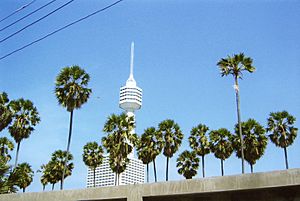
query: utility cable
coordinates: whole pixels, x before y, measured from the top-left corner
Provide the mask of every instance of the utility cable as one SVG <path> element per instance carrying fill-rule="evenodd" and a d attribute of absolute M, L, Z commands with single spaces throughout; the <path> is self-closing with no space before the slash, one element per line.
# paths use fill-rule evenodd
<path fill-rule="evenodd" d="M 57 0 L 53 0 L 49 2 L 35 10 L 29 13 L 21 18 L 6 26 L 0 29 L 0 31 L 2 31 L 17 23 L 22 20 L 26 18 L 40 10 L 47 6 L 56 1 Z"/>
<path fill-rule="evenodd" d="M 0 22 L 1 22 L 5 20 L 15 14 L 24 9 L 36 1 L 37 0 L 34 0 L 29 3 L 24 5 L 13 12 L 7 16 L 0 20 Z"/>
<path fill-rule="evenodd" d="M 61 6 L 59 7 L 47 14 L 35 21 L 29 24 L 17 31 L 12 34 L 1 40 L 0 41 L 1 44 L 3 42 L 15 35 L 19 33 L 29 27 L 42 20 L 54 13 L 66 6 L 74 1 L 75 0 L 71 0 Z"/>
<path fill-rule="evenodd" d="M 94 15 L 104 11 L 123 1 L 125 0 L 119 0 L 103 8 L 81 18 L 75 21 L 60 28 L 40 38 L 17 49 L 1 57 L 0 56 L 0 60 L 1 60 L 9 56 L 26 48 L 36 43 L 45 39 L 54 34 L 63 30 L 88 18 Z"/>

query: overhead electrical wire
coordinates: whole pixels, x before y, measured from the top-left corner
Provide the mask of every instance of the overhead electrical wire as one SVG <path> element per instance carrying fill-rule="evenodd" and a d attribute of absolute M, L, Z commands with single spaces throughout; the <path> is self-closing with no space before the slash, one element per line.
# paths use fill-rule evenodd
<path fill-rule="evenodd" d="M 17 23 L 22 20 L 26 18 L 40 10 L 54 2 L 58 0 L 53 0 L 49 2 L 33 11 L 24 16 L 8 25 L 0 29 L 0 31 L 2 31 Z"/>
<path fill-rule="evenodd" d="M 37 0 L 32 0 L 31 2 L 22 6 L 7 16 L 0 20 L 0 22 L 1 22 L 7 19 L 13 15 L 24 9 L 36 1 Z"/>
<path fill-rule="evenodd" d="M 84 20 L 94 15 L 104 11 L 110 8 L 123 1 L 125 0 L 119 0 L 105 7 L 94 12 L 68 24 L 40 38 L 25 45 L 5 55 L 1 57 L 0 56 L 0 60 L 1 60 L 9 56 L 26 48 L 34 44 L 47 38 L 52 35 L 61 31 L 67 28 Z"/>
<path fill-rule="evenodd" d="M 22 28 L 10 35 L 1 40 L 0 41 L 1 44 L 3 42 L 15 35 L 21 32 L 27 28 L 46 18 L 47 17 L 61 9 L 74 1 L 75 0 L 71 0 L 61 6 L 57 8 L 49 13 L 38 19 Z"/>

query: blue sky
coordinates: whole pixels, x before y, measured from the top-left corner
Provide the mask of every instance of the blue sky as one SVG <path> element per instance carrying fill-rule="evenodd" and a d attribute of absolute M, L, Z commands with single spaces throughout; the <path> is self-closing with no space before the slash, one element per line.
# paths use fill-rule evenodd
<path fill-rule="evenodd" d="M 144 91 L 142 109 L 136 112 L 137 126 L 136 131 L 140 135 L 146 127 L 154 126 L 168 118 L 174 119 L 181 127 L 185 137 L 179 153 L 189 148 L 187 141 L 191 128 L 201 123 L 208 125 L 210 129 L 227 128 L 232 131 L 237 118 L 232 77 L 221 77 L 216 63 L 219 59 L 235 53 L 243 52 L 252 58 L 257 70 L 254 74 L 244 73 L 244 79 L 240 81 L 241 109 L 242 121 L 252 117 L 265 126 L 269 112 L 287 110 L 297 118 L 296 127 L 300 128 L 300 89 L 300 2 L 289 0 L 226 1 L 216 0 L 143 0 L 126 0 L 116 6 L 69 28 L 26 49 L 0 61 L 0 91 L 8 92 L 10 99 L 25 98 L 33 101 L 41 115 L 41 122 L 29 139 L 22 141 L 19 162 L 29 162 L 35 170 L 48 161 L 55 150 L 66 148 L 69 120 L 69 113 L 57 103 L 54 93 L 54 81 L 61 68 L 76 64 L 85 69 L 91 76 L 90 86 L 93 91 L 91 98 L 81 109 L 75 111 L 71 151 L 74 156 L 75 168 L 71 177 L 66 179 L 65 189 L 85 188 L 87 171 L 82 161 L 82 147 L 89 141 L 99 141 L 105 135 L 102 131 L 104 122 L 110 114 L 123 112 L 118 106 L 119 88 L 124 85 L 129 75 L 130 47 L 131 40 L 135 42 L 135 67 L 134 72 L 137 83 Z M 19 34 L 0 44 L 0 56 L 32 41 L 60 27 L 113 2 L 109 0 L 98 1 L 94 0 L 75 0 L 73 3 Z M 284 169 L 284 151 L 269 143 L 265 154 L 254 167 L 255 172 L 267 171 Z M 48 7 L 10 28 L 0 33 L 1 39 L 66 2 L 59 0 Z M 0 3 L 0 18 L 4 17 L 29 1 L 3 0 Z M 299 152 L 300 139 L 299 136 L 288 150 L 290 168 L 300 168 Z M 206 168 L 207 176 L 220 176 L 220 162 L 211 154 L 206 157 Z M 225 163 L 225 175 L 237 174 L 241 173 L 241 162 L 233 154 Z M 0 23 L 2 27 L 44 4 L 46 0 L 40 0 L 7 20 Z M 165 157 L 158 156 L 158 180 L 163 182 L 165 171 Z M 174 180 L 184 179 L 177 172 L 175 165 L 177 154 L 171 161 L 169 179 Z M 41 191 L 42 187 L 39 180 L 40 174 L 36 172 L 33 183 L 27 191 Z M 9 136 L 6 129 L 0 136 Z M 152 165 L 149 172 L 152 181 Z M 250 172 L 248 164 L 245 172 Z"/>

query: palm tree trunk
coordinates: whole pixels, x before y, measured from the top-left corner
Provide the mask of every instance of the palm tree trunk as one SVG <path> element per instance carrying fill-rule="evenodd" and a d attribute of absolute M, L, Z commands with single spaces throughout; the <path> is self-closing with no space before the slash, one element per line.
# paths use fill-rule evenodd
<path fill-rule="evenodd" d="M 167 157 L 166 168 L 166 181 L 168 181 L 168 169 L 169 161 L 169 157 Z"/>
<path fill-rule="evenodd" d="M 238 83 L 238 79 L 235 75 L 235 82 L 236 90 L 235 88 L 236 96 L 237 112 L 238 119 L 239 133 L 241 144 L 241 152 L 242 168 L 242 174 L 244 174 L 244 143 L 242 133 L 241 123 L 240 110 L 240 101 L 239 92 Z"/>
<path fill-rule="evenodd" d="M 116 171 L 115 176 L 115 186 L 117 186 L 117 176 L 118 176 Z"/>
<path fill-rule="evenodd" d="M 289 169 L 288 164 L 288 160 L 287 151 L 287 147 L 284 147 L 285 161 L 286 165 L 286 169 Z"/>
<path fill-rule="evenodd" d="M 16 156 L 14 168 L 15 167 L 16 169 L 17 165 L 18 159 L 20 144 L 20 142 L 18 142 L 17 147 Z"/>
<path fill-rule="evenodd" d="M 25 193 L 25 188 L 23 188 L 23 193 Z"/>
<path fill-rule="evenodd" d="M 119 183 L 120 179 L 120 173 L 118 173 L 118 186 L 120 185 L 120 181 Z"/>
<path fill-rule="evenodd" d="M 222 176 L 224 176 L 224 172 L 223 163 L 223 159 L 221 159 L 221 172 Z"/>
<path fill-rule="evenodd" d="M 156 171 L 155 159 L 153 160 L 154 172 L 155 182 L 157 182 L 157 178 Z"/>
<path fill-rule="evenodd" d="M 147 163 L 147 183 L 149 183 L 149 163 Z"/>
<path fill-rule="evenodd" d="M 45 185 L 43 185 L 43 192 L 45 189 Z"/>
<path fill-rule="evenodd" d="M 64 179 L 66 170 L 66 167 L 68 162 L 69 152 L 71 140 L 72 131 L 73 115 L 73 109 L 70 113 L 70 121 L 69 134 L 68 138 L 67 151 L 66 158 L 64 163 L 64 167 L 62 176 L 61 185 L 61 190 L 63 190 Z"/>
<path fill-rule="evenodd" d="M 253 164 L 250 164 L 251 172 L 252 174 L 253 172 Z"/>
<path fill-rule="evenodd" d="M 94 184 L 94 188 L 95 186 L 95 176 L 96 168 L 94 168 L 93 170 L 93 174 Z"/>
<path fill-rule="evenodd" d="M 204 164 L 205 166 L 204 159 L 204 155 L 202 155 L 202 169 L 203 179 L 205 176 L 205 171 L 204 166 L 205 168 Z"/>
<path fill-rule="evenodd" d="M 53 192 L 54 188 L 55 183 L 53 183 L 52 186 L 52 190 Z"/>

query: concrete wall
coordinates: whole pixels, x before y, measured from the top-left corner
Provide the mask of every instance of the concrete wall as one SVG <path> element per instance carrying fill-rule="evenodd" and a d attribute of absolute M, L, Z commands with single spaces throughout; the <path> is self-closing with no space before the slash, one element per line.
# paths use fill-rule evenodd
<path fill-rule="evenodd" d="M 78 190 L 69 190 L 48 192 L 30 193 L 21 193 L 6 195 L 0 195 L 0 201 L 98 201 L 102 200 L 113 201 L 170 201 L 192 201 L 196 200 L 203 201 L 284 201 L 300 201 L 300 169 L 292 169 L 290 170 L 278 171 L 263 173 L 259 173 L 218 177 L 212 177 L 203 179 L 199 179 L 176 181 L 154 183 L 148 184 L 130 185 L 114 187 L 103 187 Z"/>

